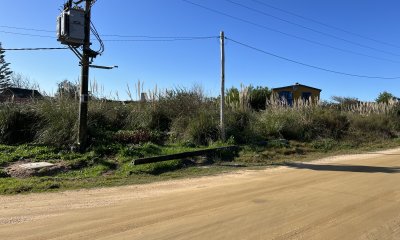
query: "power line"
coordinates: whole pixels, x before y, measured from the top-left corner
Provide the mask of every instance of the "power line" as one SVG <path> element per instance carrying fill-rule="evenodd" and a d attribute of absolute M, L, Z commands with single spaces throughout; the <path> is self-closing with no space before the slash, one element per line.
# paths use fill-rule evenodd
<path fill-rule="evenodd" d="M 324 23 L 320 21 L 307 17 L 288 11 L 281 8 L 276 7 L 266 3 L 259 0 L 252 0 L 252 1 L 270 8 L 277 10 L 296 17 L 315 23 L 325 27 L 340 31 L 345 33 L 369 40 L 374 42 L 393 47 L 398 48 L 400 48 L 400 46 L 390 43 L 380 40 L 379 40 L 369 37 L 356 33 L 349 31 L 339 27 Z"/>
<path fill-rule="evenodd" d="M 0 33 L 4 33 L 9 34 L 18 35 L 27 36 L 34 37 L 49 38 L 57 38 L 53 36 L 43 35 L 34 34 L 22 33 L 15 32 L 3 31 L 0 30 Z"/>
<path fill-rule="evenodd" d="M 219 36 L 158 36 L 140 35 L 128 35 L 110 34 L 103 34 L 100 36 L 105 37 L 111 37 L 130 38 L 141 38 L 158 39 L 158 38 L 165 39 L 195 39 L 214 38 L 219 38 Z"/>
<path fill-rule="evenodd" d="M 100 49 L 96 52 L 101 55 L 104 52 L 105 48 L 103 41 L 100 36 L 99 33 L 98 33 L 96 28 L 92 22 L 90 22 L 91 29 L 90 29 L 92 33 L 96 38 L 98 41 L 100 45 Z M 95 3 L 93 2 L 92 2 L 93 4 Z"/>
<path fill-rule="evenodd" d="M 354 77 L 362 78 L 377 79 L 382 79 L 386 80 L 391 79 L 400 79 L 400 77 L 388 77 L 372 76 L 355 74 L 342 72 L 321 67 L 309 64 L 298 61 L 284 57 L 278 55 L 252 46 L 232 39 L 230 38 L 226 38 L 226 39 L 231 41 L 232 42 L 245 47 L 262 53 L 277 58 L 300 65 L 316 69 L 327 72 L 343 75 Z"/>
<path fill-rule="evenodd" d="M 102 41 L 106 42 L 166 42 L 185 41 L 203 40 L 208 39 L 217 39 L 220 37 L 216 36 L 211 36 L 209 37 L 196 37 L 188 38 L 190 37 L 180 38 L 181 37 L 170 38 L 154 37 L 151 39 L 108 39 Z"/>
<path fill-rule="evenodd" d="M 377 51 L 388 53 L 392 54 L 391 53 L 377 48 L 362 44 L 336 36 L 332 34 L 324 32 L 293 22 L 273 15 L 265 12 L 245 5 L 231 0 L 224 0 L 228 2 L 236 5 L 249 10 L 278 20 L 298 27 L 326 36 L 335 39 L 351 44 L 361 47 L 376 51 Z"/>
<path fill-rule="evenodd" d="M 64 50 L 69 48 L 63 47 L 65 48 L 55 47 L 53 48 L 0 48 L 0 51 L 31 51 L 48 50 Z"/>
<path fill-rule="evenodd" d="M 111 34 L 99 34 L 100 37 L 111 37 L 126 38 L 130 38 L 161 39 L 190 39 L 188 40 L 195 39 L 219 38 L 219 36 L 161 36 L 139 35 L 131 35 Z M 0 28 L 5 28 L 21 30 L 32 31 L 43 32 L 47 32 L 54 33 L 55 31 L 34 28 L 16 27 L 12 26 L 0 25 Z M 40 37 L 57 38 L 53 36 L 30 34 L 16 32 L 4 31 L 0 31 L 0 32 L 5 33 L 11 34 L 22 35 L 37 37 Z"/>
<path fill-rule="evenodd" d="M 30 28 L 18 27 L 8 26 L 4 25 L 0 25 L 0 28 L 2 28 L 14 29 L 21 30 L 31 31 L 40 32 L 55 32 L 53 31 L 41 29 Z"/>
<path fill-rule="evenodd" d="M 99 37 L 109 37 L 132 38 L 137 38 L 135 39 L 107 39 L 102 41 L 105 42 L 161 42 L 184 41 L 197 40 L 208 39 L 219 38 L 219 36 L 191 36 L 193 37 L 185 36 L 159 36 L 137 35 L 120 35 L 114 34 L 104 35 L 100 35 L 97 33 Z M 23 33 L 17 32 L 3 31 L 0 30 L 0 33 L 4 33 L 9 34 L 27 36 L 31 37 L 52 38 L 56 38 L 55 36 L 43 35 L 33 34 Z M 96 36 L 96 33 L 92 35 Z M 140 38 L 144 38 L 145 39 L 140 39 Z M 21 29 L 23 28 L 19 28 L 17 29 Z"/>
<path fill-rule="evenodd" d="M 111 36 L 123 38 L 137 38 L 135 39 L 107 39 L 102 42 L 167 42 L 186 41 L 190 41 L 206 39 L 219 39 L 219 36 L 197 36 L 193 37 L 183 36 L 159 36 L 137 35 L 122 35 L 111 34 L 107 35 L 100 35 L 103 36 Z M 378 60 L 396 63 L 400 63 L 400 61 L 398 61 L 391 59 L 384 58 L 356 52 L 335 47 L 315 42 L 313 43 L 334 49 L 340 51 L 352 54 L 370 58 Z M 0 31 L 0 33 L 4 33 L 18 35 L 33 37 L 50 38 L 55 38 L 57 37 L 45 35 L 28 34 L 15 32 Z M 143 37 L 145 39 L 139 39 Z M 18 28 L 21 29 L 23 28 Z"/>
<path fill-rule="evenodd" d="M 182 0 L 182 1 L 187 3 L 207 10 L 233 19 L 239 21 L 255 26 L 261 28 L 274 32 L 287 36 L 298 39 L 321 46 L 352 54 L 364 56 L 378 59 L 382 60 L 382 58 L 377 57 L 353 51 L 340 48 L 327 44 L 326 44 L 306 38 L 302 37 L 275 29 L 268 27 L 264 25 L 260 24 L 241 18 L 222 12 L 218 10 L 213 9 L 200 4 L 195 3 L 188 0 Z M 385 53 L 396 56 L 400 56 L 400 54 L 390 53 L 392 52 L 381 51 Z"/>

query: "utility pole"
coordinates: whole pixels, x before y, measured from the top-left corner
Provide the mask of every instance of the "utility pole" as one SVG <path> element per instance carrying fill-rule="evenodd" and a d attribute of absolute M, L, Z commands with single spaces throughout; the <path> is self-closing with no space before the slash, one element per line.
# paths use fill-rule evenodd
<path fill-rule="evenodd" d="M 86 0 L 85 7 L 85 20 L 84 33 L 85 37 L 84 38 L 83 51 L 81 63 L 81 68 L 82 66 L 81 73 L 80 95 L 79 116 L 78 141 L 78 147 L 80 151 L 84 151 L 87 146 L 87 132 L 88 110 L 88 99 L 89 101 L 88 89 L 90 57 L 90 36 L 91 14 L 91 6 L 92 0 Z"/>
<path fill-rule="evenodd" d="M 224 143 L 226 139 L 225 132 L 225 121 L 224 117 L 225 103 L 225 38 L 224 31 L 221 31 L 220 35 L 221 51 L 221 89 L 220 108 L 220 127 L 221 139 Z"/>
<path fill-rule="evenodd" d="M 90 34 L 92 30 L 91 15 L 91 9 L 96 0 L 78 0 L 74 2 L 73 0 L 68 0 L 64 5 L 64 9 L 57 18 L 57 40 L 62 44 L 67 45 L 78 58 L 80 62 L 81 70 L 80 96 L 79 105 L 79 111 L 77 145 L 79 151 L 85 151 L 87 147 L 88 104 L 89 98 L 88 86 L 89 84 L 89 68 L 108 69 L 116 68 L 119 66 L 108 66 L 90 65 L 96 57 L 104 51 L 104 47 L 103 42 L 94 27 L 94 35 L 100 43 L 100 51 L 94 51 L 90 49 L 91 43 L 90 38 Z M 85 2 L 85 10 L 79 5 Z M 82 53 L 78 50 L 81 46 L 83 50 Z"/>

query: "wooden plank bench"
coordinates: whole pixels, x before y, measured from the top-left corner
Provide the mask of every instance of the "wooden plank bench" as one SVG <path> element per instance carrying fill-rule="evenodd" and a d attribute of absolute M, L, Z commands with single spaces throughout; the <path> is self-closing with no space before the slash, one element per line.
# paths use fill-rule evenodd
<path fill-rule="evenodd" d="M 174 154 L 157 156 L 151 157 L 140 158 L 133 161 L 132 162 L 133 165 L 149 164 L 150 163 L 160 162 L 172 160 L 177 159 L 181 159 L 198 156 L 208 155 L 212 154 L 216 154 L 221 151 L 229 150 L 234 151 L 238 150 L 238 146 L 234 145 L 222 147 L 198 150 L 179 153 Z"/>

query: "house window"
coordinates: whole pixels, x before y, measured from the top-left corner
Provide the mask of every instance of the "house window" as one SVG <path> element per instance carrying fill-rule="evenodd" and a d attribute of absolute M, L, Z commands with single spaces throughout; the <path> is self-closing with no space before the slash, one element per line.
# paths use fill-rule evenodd
<path fill-rule="evenodd" d="M 293 93 L 289 91 L 283 91 L 279 92 L 279 99 L 283 101 L 286 101 L 288 105 L 292 105 L 293 103 Z"/>
<path fill-rule="evenodd" d="M 303 92 L 302 95 L 302 100 L 305 101 L 309 101 L 312 95 L 311 92 Z"/>

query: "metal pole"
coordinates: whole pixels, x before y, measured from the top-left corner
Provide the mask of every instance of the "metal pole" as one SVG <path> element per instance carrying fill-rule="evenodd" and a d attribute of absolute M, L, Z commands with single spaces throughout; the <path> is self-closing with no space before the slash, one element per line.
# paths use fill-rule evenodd
<path fill-rule="evenodd" d="M 225 100 L 225 48 L 224 44 L 225 40 L 224 32 L 222 30 L 220 34 L 221 50 L 221 90 L 220 109 L 220 123 L 221 139 L 224 143 L 226 139 L 225 132 L 225 122 L 224 118 Z"/>
<path fill-rule="evenodd" d="M 90 60 L 89 62 L 90 41 L 90 32 L 91 10 L 91 0 L 86 0 L 85 13 L 85 36 L 83 48 L 83 54 L 81 63 L 82 67 L 81 74 L 80 100 L 79 111 L 79 118 L 78 141 L 78 146 L 80 151 L 85 151 L 87 144 L 87 131 L 88 109 L 88 102 L 89 98 L 88 94 L 89 68 Z"/>

